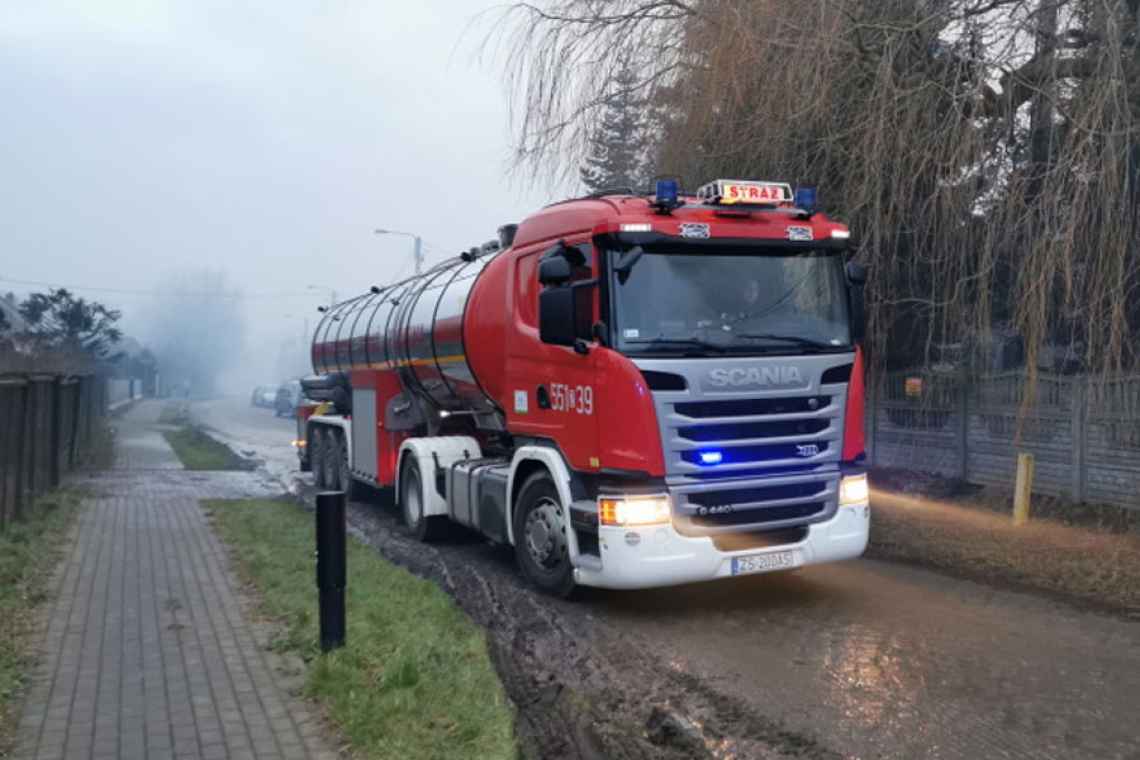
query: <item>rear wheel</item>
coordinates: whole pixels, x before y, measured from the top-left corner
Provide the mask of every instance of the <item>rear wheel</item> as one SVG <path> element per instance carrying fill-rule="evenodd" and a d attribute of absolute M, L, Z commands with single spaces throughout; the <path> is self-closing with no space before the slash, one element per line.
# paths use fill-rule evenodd
<path fill-rule="evenodd" d="M 446 516 L 425 516 L 424 511 L 424 488 L 419 466 L 414 456 L 407 456 L 402 466 L 400 481 L 400 501 L 405 523 L 414 536 L 421 541 L 432 541 L 442 537 L 446 530 Z"/>
<path fill-rule="evenodd" d="M 516 558 L 524 575 L 543 591 L 562 597 L 570 596 L 576 588 L 567 543 L 565 512 L 553 480 L 544 470 L 533 474 L 523 483 L 514 513 L 514 538 Z"/>

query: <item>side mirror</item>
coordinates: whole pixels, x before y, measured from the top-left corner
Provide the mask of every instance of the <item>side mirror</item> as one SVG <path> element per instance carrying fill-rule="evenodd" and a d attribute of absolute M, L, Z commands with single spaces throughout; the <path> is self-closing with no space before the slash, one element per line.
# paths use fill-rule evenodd
<path fill-rule="evenodd" d="M 578 350 L 579 344 L 593 338 L 592 309 L 593 282 L 585 282 L 563 287 L 547 287 L 539 293 L 539 327 L 540 339 L 545 343 L 556 345 L 573 346 Z"/>
<path fill-rule="evenodd" d="M 538 281 L 545 286 L 560 285 L 570 280 L 572 273 L 571 264 L 564 256 L 557 255 L 545 257 L 539 262 Z"/>
<path fill-rule="evenodd" d="M 857 344 L 861 344 L 865 337 L 865 285 L 867 277 L 867 270 L 864 265 L 853 262 L 849 262 L 846 267 L 846 272 L 848 283 L 852 341 Z"/>

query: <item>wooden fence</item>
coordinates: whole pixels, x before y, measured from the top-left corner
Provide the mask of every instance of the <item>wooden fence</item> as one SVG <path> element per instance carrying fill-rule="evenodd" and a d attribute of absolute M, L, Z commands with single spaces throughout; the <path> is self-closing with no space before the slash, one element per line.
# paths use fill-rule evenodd
<path fill-rule="evenodd" d="M 106 380 L 96 374 L 0 374 L 0 531 L 12 521 L 20 519 L 33 510 L 36 495 L 59 485 L 64 474 L 82 464 L 97 441 L 98 421 L 106 414 Z"/>
<path fill-rule="evenodd" d="M 867 443 L 871 464 L 925 470 L 982 484 L 1012 486 L 1018 450 L 1036 455 L 1035 491 L 1082 501 L 1140 508 L 1140 376 L 1093 381 L 1081 376 L 1038 375 L 1034 397 L 1026 400 L 1024 376 L 1018 372 L 972 377 L 957 374 L 915 370 L 888 374 L 873 383 L 868 398 Z"/>

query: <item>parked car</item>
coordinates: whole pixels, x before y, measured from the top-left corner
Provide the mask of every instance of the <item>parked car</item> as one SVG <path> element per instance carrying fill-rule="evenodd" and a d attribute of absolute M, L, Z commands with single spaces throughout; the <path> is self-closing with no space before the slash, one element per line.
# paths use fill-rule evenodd
<path fill-rule="evenodd" d="M 261 407 L 275 408 L 278 386 L 274 385 L 259 385 L 254 390 L 251 399 L 251 405 Z"/>
<path fill-rule="evenodd" d="M 276 391 L 274 408 L 276 416 L 292 416 L 303 397 L 303 391 L 299 380 L 290 380 L 280 386 Z"/>

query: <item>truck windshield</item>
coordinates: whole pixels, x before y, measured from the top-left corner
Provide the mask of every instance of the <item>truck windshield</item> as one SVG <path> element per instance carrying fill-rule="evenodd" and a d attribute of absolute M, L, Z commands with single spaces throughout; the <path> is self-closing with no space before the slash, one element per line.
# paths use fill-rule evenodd
<path fill-rule="evenodd" d="M 799 251 L 794 253 L 760 248 L 751 254 L 643 253 L 614 252 L 610 257 L 615 328 L 615 346 L 625 354 L 639 354 L 808 353 L 850 350 L 850 333 L 842 255 L 827 251 Z"/>

